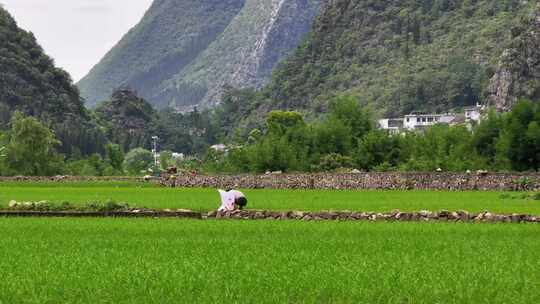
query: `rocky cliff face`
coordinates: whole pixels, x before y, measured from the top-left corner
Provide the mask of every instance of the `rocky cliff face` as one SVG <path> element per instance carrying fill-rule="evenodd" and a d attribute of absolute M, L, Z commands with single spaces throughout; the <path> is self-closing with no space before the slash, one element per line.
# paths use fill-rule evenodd
<path fill-rule="evenodd" d="M 280 60 L 296 48 L 310 28 L 312 23 L 318 12 L 320 0 L 156 0 L 141 22 L 122 39 L 89 74 L 78 84 L 82 94 L 87 100 L 87 105 L 91 106 L 107 97 L 116 88 L 127 85 L 137 90 L 139 94 L 157 107 L 175 106 L 184 109 L 199 105 L 211 106 L 217 103 L 223 86 L 229 85 L 237 87 L 259 87 L 266 83 L 273 69 Z"/>
<path fill-rule="evenodd" d="M 514 38 L 510 47 L 503 54 L 498 68 L 490 82 L 488 100 L 489 104 L 496 107 L 498 111 L 508 111 L 517 102 L 518 98 L 528 98 L 534 100 L 540 99 L 540 4 L 538 4 L 536 13 L 523 23 L 523 26 L 516 28 L 513 33 Z"/>
<path fill-rule="evenodd" d="M 319 1 L 305 0 L 248 0 L 243 10 L 231 23 L 220 37 L 204 51 L 194 63 L 177 75 L 169 87 L 174 87 L 170 96 L 178 107 L 187 107 L 199 104 L 206 106 L 212 106 L 219 102 L 223 87 L 232 86 L 237 88 L 248 87 L 260 88 L 267 82 L 275 66 L 295 49 L 309 30 L 319 8 Z M 184 93 L 194 89 L 200 91 L 200 97 Z"/>

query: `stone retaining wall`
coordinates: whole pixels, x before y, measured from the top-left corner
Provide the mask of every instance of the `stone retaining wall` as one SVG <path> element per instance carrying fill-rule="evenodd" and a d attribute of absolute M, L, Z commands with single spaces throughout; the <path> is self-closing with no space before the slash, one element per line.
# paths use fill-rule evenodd
<path fill-rule="evenodd" d="M 131 182 L 142 181 L 146 179 L 139 177 L 133 177 L 129 176 L 125 177 L 104 177 L 70 176 L 63 176 L 57 175 L 59 176 L 14 176 L 10 177 L 0 176 L 0 183 L 3 182 L 84 182 L 101 181 L 105 182 L 114 181 L 127 181 Z"/>
<path fill-rule="evenodd" d="M 327 211 L 315 212 L 293 211 L 286 212 L 257 210 L 234 210 L 236 211 L 222 212 L 212 211 L 202 218 L 221 219 L 252 220 L 290 220 L 313 221 L 326 221 L 330 220 L 339 221 L 389 221 L 412 222 L 431 222 L 429 221 L 442 222 L 479 223 L 488 222 L 511 223 L 540 223 L 540 217 L 534 215 L 520 214 L 513 214 L 509 215 L 499 214 L 494 214 L 487 211 L 479 213 L 471 213 L 462 210 L 456 212 L 452 212 L 444 210 L 439 212 L 433 212 L 425 210 L 417 212 L 402 212 L 398 210 L 388 213 L 364 212 L 340 211 Z"/>
<path fill-rule="evenodd" d="M 196 212 L 189 210 L 139 210 L 135 209 L 126 211 L 100 212 L 96 211 L 87 212 L 73 211 L 40 211 L 0 210 L 0 218 L 5 217 L 103 217 L 126 218 L 172 218 L 206 220 L 286 220 L 309 221 L 366 221 L 375 222 L 379 221 L 394 222 L 445 222 L 468 223 L 540 223 L 540 216 L 521 214 L 504 215 L 487 212 L 477 213 L 470 213 L 466 211 L 452 212 L 448 211 L 432 212 L 427 210 L 416 212 L 402 212 L 397 210 L 389 213 L 340 211 L 323 211 L 317 212 L 295 211 L 240 210 L 225 212 L 212 211 L 207 213 Z"/>
<path fill-rule="evenodd" d="M 43 211 L 21 210 L 0 210 L 0 218 L 3 217 L 64 217 L 87 218 L 105 217 L 124 218 L 178 218 L 201 219 L 203 215 L 199 212 L 187 211 L 175 211 L 153 210 L 143 210 L 121 211 Z"/>
<path fill-rule="evenodd" d="M 320 174 L 276 174 L 254 175 L 206 175 L 190 174 L 166 176 L 155 180 L 163 186 L 172 187 L 221 188 L 266 189 L 312 189 L 353 190 L 440 190 L 463 191 L 471 190 L 488 191 L 533 191 L 540 190 L 540 173 L 496 173 L 488 174 L 432 173 L 356 173 L 340 174 L 322 173 Z M 17 177 L 0 177 L 0 182 L 22 181 L 41 182 L 107 181 L 142 181 L 146 179 L 138 177 L 85 177 L 69 176 L 35 177 L 15 176 Z"/>
<path fill-rule="evenodd" d="M 380 190 L 446 190 L 459 191 L 463 190 L 498 191 L 530 191 L 540 189 L 540 174 L 535 173 L 525 174 L 510 173 L 506 174 L 474 174 L 442 173 L 352 173 L 350 174 L 283 174 L 275 175 L 271 174 L 261 175 L 180 175 L 163 177 L 160 181 L 161 185 L 171 187 L 235 188 L 252 189 L 338 189 L 357 190 L 363 189 Z"/>

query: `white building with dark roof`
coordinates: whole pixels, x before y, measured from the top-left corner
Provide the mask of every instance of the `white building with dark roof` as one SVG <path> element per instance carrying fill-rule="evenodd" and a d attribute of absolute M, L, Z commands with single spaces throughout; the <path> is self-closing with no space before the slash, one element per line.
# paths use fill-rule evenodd
<path fill-rule="evenodd" d="M 388 118 L 386 119 L 382 119 L 378 121 L 378 125 L 379 129 L 388 130 L 393 134 L 401 132 L 404 126 L 404 119 L 402 118 L 398 118 L 394 119 L 392 118 Z"/>
<path fill-rule="evenodd" d="M 445 124 L 449 124 L 456 119 L 456 114 L 435 114 L 415 113 L 411 113 L 411 114 L 404 116 L 404 128 L 407 130 L 414 130 L 426 128 L 440 123 Z"/>
<path fill-rule="evenodd" d="M 452 125 L 465 124 L 470 125 L 474 122 L 479 123 L 482 117 L 483 107 L 478 105 L 474 107 L 465 108 L 463 113 L 431 114 L 419 112 L 414 112 L 401 118 L 390 118 L 380 119 L 378 122 L 379 129 L 386 130 L 393 134 L 399 133 L 403 131 L 408 131 L 421 130 L 437 124 L 443 124 Z"/>

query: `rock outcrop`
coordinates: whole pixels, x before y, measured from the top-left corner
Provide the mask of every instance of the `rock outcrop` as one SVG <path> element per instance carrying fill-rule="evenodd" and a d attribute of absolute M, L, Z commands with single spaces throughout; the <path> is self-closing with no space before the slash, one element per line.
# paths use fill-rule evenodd
<path fill-rule="evenodd" d="M 505 51 L 502 57 L 498 68 L 490 82 L 488 103 L 496 107 L 499 112 L 509 111 L 519 98 L 527 98 L 533 100 L 540 99 L 540 5 L 539 3 L 536 13 L 529 18 L 528 22 L 524 22 L 523 27 L 516 27 L 513 32 L 514 38 L 510 48 Z"/>

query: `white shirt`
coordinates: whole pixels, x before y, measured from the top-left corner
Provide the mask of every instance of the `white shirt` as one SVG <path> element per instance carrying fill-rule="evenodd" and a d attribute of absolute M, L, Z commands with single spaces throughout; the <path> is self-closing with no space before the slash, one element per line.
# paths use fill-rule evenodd
<path fill-rule="evenodd" d="M 221 199 L 221 205 L 218 211 L 231 211 L 235 209 L 235 205 L 236 199 L 246 196 L 241 192 L 236 190 L 226 191 L 219 189 L 218 191 L 220 195 Z"/>
<path fill-rule="evenodd" d="M 218 191 L 220 195 L 221 199 L 221 205 L 218 211 L 230 211 L 234 210 L 235 206 L 235 197 L 234 193 L 225 191 L 220 189 Z"/>

